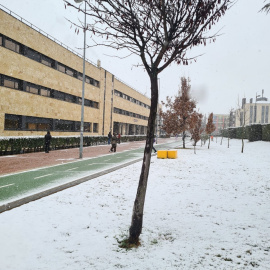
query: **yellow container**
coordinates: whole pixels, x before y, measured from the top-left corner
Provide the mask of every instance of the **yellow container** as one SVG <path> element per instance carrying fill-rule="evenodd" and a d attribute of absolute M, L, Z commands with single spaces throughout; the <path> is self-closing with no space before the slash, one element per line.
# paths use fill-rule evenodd
<path fill-rule="evenodd" d="M 177 150 L 168 150 L 167 153 L 168 151 L 167 157 L 168 155 L 168 158 L 172 159 L 176 159 L 177 157 Z"/>
<path fill-rule="evenodd" d="M 167 157 L 167 152 L 169 151 L 165 150 L 158 150 L 157 153 L 157 158 L 166 159 Z"/>

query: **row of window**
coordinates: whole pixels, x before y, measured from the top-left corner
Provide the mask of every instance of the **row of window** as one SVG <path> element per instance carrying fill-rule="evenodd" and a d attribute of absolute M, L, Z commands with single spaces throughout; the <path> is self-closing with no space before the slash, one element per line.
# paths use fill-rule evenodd
<path fill-rule="evenodd" d="M 148 120 L 148 117 L 138 114 L 124 110 L 114 107 L 114 113 L 125 115 L 130 116 L 136 118 L 142 119 L 144 120 Z"/>
<path fill-rule="evenodd" d="M 269 110 L 269 106 L 262 106 L 261 114 L 261 118 L 260 123 L 265 124 L 263 123 L 268 123 Z M 256 123 L 257 119 L 257 106 L 250 106 L 250 110 L 249 123 Z M 241 119 L 240 120 L 241 122 Z"/>
<path fill-rule="evenodd" d="M 0 35 L 0 46 L 2 46 L 17 53 L 21 54 L 33 60 L 41 63 L 47 66 L 55 69 L 61 72 L 78 79 L 82 81 L 83 79 L 83 74 L 71 68 L 52 59 L 22 44 L 17 42 L 10 38 L 1 34 Z M 100 86 L 100 82 L 86 75 L 85 78 L 85 82 L 94 86 L 98 87 Z"/>
<path fill-rule="evenodd" d="M 144 103 L 129 96 L 117 90 L 114 90 L 114 95 L 121 97 L 134 103 L 144 107 L 148 109 L 150 109 L 150 106 L 146 104 L 144 104 Z"/>
<path fill-rule="evenodd" d="M 9 114 L 5 114 L 5 119 L 4 130 L 12 130 L 35 131 L 48 131 L 46 130 L 61 132 L 79 132 L 80 128 L 81 122 L 77 121 L 63 120 L 59 119 L 45 118 L 28 116 Z M 84 131 L 89 132 L 98 133 L 98 123 L 84 122 Z"/>
<path fill-rule="evenodd" d="M 69 94 L 63 92 L 48 88 L 28 82 L 11 77 L 1 74 L 0 75 L 0 86 L 2 86 L 22 91 L 28 92 L 34 94 L 52 98 L 81 105 L 82 101 L 82 98 L 80 97 Z M 84 101 L 84 105 L 90 107 L 99 109 L 99 103 L 91 100 L 85 99 Z"/>

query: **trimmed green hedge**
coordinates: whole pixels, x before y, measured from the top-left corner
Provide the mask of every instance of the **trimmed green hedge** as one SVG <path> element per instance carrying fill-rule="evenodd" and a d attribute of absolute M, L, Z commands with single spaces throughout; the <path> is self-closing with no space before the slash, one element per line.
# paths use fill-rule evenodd
<path fill-rule="evenodd" d="M 229 137 L 228 136 L 232 139 L 242 139 L 242 133 L 244 139 L 248 139 L 250 142 L 263 140 L 264 141 L 270 141 L 270 124 L 265 125 L 257 124 L 256 124 L 244 127 L 233 128 L 229 128 L 222 131 L 222 135 L 225 137 Z"/>
<path fill-rule="evenodd" d="M 270 124 L 268 125 L 262 125 L 262 140 L 265 141 L 270 141 Z"/>
<path fill-rule="evenodd" d="M 0 155 L 9 155 L 36 152 L 44 151 L 44 137 L 23 137 L 13 138 L 15 137 L 10 138 L 6 137 L 7 138 L 0 139 Z M 64 149 L 71 148 L 75 148 L 80 146 L 80 137 L 78 136 L 76 137 L 52 137 L 50 146 L 51 150 Z M 108 140 L 107 136 L 95 136 L 93 137 L 89 136 L 85 136 L 83 140 L 83 145 L 86 146 L 98 145 L 107 144 Z M 136 136 L 121 136 L 121 142 L 136 141 L 141 141 L 146 139 L 146 136 L 138 135 Z"/>

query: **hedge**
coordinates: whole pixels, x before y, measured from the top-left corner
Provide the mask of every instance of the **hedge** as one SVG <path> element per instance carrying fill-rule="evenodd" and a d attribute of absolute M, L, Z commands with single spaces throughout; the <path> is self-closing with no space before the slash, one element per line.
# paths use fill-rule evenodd
<path fill-rule="evenodd" d="M 0 155 L 8 155 L 19 154 L 44 151 L 44 137 L 4 137 L 0 139 Z M 51 150 L 63 149 L 72 148 L 76 148 L 80 146 L 80 136 L 72 137 L 52 137 L 50 146 Z M 83 146 L 89 146 L 107 144 L 108 140 L 107 136 L 85 136 L 83 139 Z M 146 139 L 146 136 L 142 135 L 136 135 L 132 136 L 121 136 L 121 142 L 134 141 L 141 141 Z"/>
<path fill-rule="evenodd" d="M 242 134 L 244 139 L 248 139 L 250 142 L 263 140 L 261 141 L 270 141 L 270 124 L 263 125 L 259 124 L 256 124 L 248 126 L 235 128 L 229 128 L 222 131 L 222 135 L 225 137 L 229 137 L 228 136 L 232 139 L 242 139 Z"/>

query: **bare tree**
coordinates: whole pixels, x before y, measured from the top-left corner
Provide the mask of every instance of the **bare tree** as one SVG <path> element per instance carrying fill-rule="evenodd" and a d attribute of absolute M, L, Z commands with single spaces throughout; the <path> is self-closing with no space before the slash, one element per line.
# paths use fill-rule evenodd
<path fill-rule="evenodd" d="M 259 11 L 263 12 L 266 12 L 267 15 L 270 11 L 270 2 L 266 4 L 265 4 L 261 10 Z"/>
<path fill-rule="evenodd" d="M 213 122 L 213 113 L 210 113 L 209 118 L 208 116 L 208 121 L 206 127 L 206 134 L 210 135 L 209 136 L 208 150 L 210 147 L 210 136 L 212 132 L 214 132 L 216 127 L 215 126 Z"/>
<path fill-rule="evenodd" d="M 231 134 L 230 133 L 230 127 L 233 127 L 235 122 L 235 110 L 232 108 L 231 107 L 229 114 L 229 120 L 227 132 L 228 140 L 228 149 L 230 145 L 230 138 Z"/>
<path fill-rule="evenodd" d="M 138 55 L 150 79 L 151 85 L 151 104 L 148 122 L 147 135 L 142 166 L 138 187 L 133 209 L 132 220 L 129 232 L 128 244 L 139 244 L 139 237 L 142 231 L 143 213 L 153 142 L 158 99 L 158 75 L 172 63 L 187 65 L 192 59 L 186 56 L 187 51 L 196 46 L 201 44 L 206 45 L 207 40 L 214 41 L 217 35 L 210 35 L 209 30 L 213 25 L 217 23 L 234 1 L 230 0 L 129 0 L 85 0 L 87 4 L 86 14 L 91 17 L 91 21 L 83 31 L 89 31 L 94 39 L 97 37 L 105 37 L 102 43 L 96 41 L 96 45 L 102 45 L 117 49 L 128 49 L 130 53 Z M 70 0 L 63 0 L 66 4 L 84 12 L 84 9 L 79 7 Z M 83 26 L 78 24 L 77 28 L 83 28 Z"/>
<path fill-rule="evenodd" d="M 203 115 L 199 113 L 195 112 L 194 112 L 191 117 L 190 132 L 193 140 L 194 152 L 196 155 L 196 146 L 197 142 L 201 139 L 201 133 L 202 133 L 204 129 L 202 127 L 202 121 Z"/>
<path fill-rule="evenodd" d="M 241 139 L 242 143 L 241 152 L 242 154 L 244 151 L 244 144 L 245 130 L 246 124 L 249 120 L 248 113 L 249 115 L 249 109 L 248 109 L 246 104 L 246 100 L 245 98 L 242 99 L 242 103 L 241 107 L 238 99 L 238 109 L 236 111 L 236 117 L 240 123 L 241 129 Z"/>
<path fill-rule="evenodd" d="M 223 138 L 224 136 L 224 132 L 227 126 L 227 122 L 226 124 L 227 118 L 223 119 L 223 120 L 221 132 L 221 136 L 222 134 L 220 145 L 222 145 Z"/>

